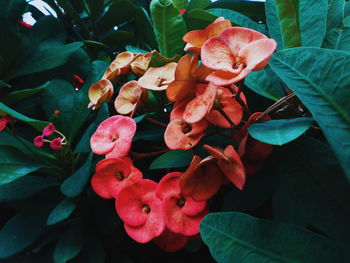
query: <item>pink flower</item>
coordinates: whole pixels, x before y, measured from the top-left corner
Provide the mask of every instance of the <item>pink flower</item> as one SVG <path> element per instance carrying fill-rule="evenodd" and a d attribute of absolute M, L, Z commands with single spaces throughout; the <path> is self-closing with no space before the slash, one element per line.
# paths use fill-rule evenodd
<path fill-rule="evenodd" d="M 3 117 L 0 121 L 0 131 L 4 130 L 6 127 L 8 123 L 12 123 L 15 119 L 11 116 L 9 115 L 7 115 Z"/>
<path fill-rule="evenodd" d="M 43 135 L 39 135 L 38 137 L 37 135 L 34 139 L 34 145 L 37 147 L 42 147 L 44 144 L 44 137 Z"/>
<path fill-rule="evenodd" d="M 75 90 L 80 90 L 80 89 L 85 82 L 79 75 L 73 74 L 72 78 L 73 76 L 72 84 L 75 88 Z"/>
<path fill-rule="evenodd" d="M 116 158 L 123 157 L 127 156 L 129 151 L 131 147 L 132 139 L 135 134 L 136 130 L 136 125 L 135 121 L 131 118 L 119 115 L 108 118 L 102 122 L 98 127 L 96 131 L 92 136 L 90 140 L 90 144 L 93 152 L 100 155 L 106 155 L 106 158 Z"/>
<path fill-rule="evenodd" d="M 157 190 L 157 195 L 162 201 L 162 210 L 163 216 L 166 226 L 171 232 L 189 236 L 195 235 L 199 233 L 199 225 L 204 216 L 208 213 L 206 204 L 206 201 L 195 201 L 190 197 L 186 197 L 181 194 L 180 186 L 179 185 L 180 179 L 183 173 L 179 172 L 173 172 L 164 176 L 159 183 Z"/>
<path fill-rule="evenodd" d="M 50 145 L 51 149 L 55 150 L 59 150 L 63 148 L 62 141 L 63 140 L 59 137 L 57 138 L 56 138 L 50 142 Z"/>
<path fill-rule="evenodd" d="M 209 39 L 202 45 L 201 53 L 202 63 L 215 71 L 208 76 L 206 80 L 215 84 L 215 85 L 222 86 L 238 82 L 247 76 L 251 71 L 264 69 L 276 47 L 276 43 L 275 40 L 271 39 L 260 33 L 251 29 L 240 27 L 232 27 L 224 30 L 217 36 Z"/>
<path fill-rule="evenodd" d="M 148 179 L 142 179 L 124 188 L 120 191 L 116 200 L 116 209 L 121 219 L 123 220 L 125 229 L 129 236 L 139 243 L 146 243 L 152 240 L 152 239 L 161 235 L 165 229 L 165 225 L 162 214 L 162 202 L 156 195 L 157 183 Z"/>
<path fill-rule="evenodd" d="M 96 193 L 100 196 L 104 198 L 116 198 L 121 190 L 127 186 L 141 179 L 142 179 L 142 174 L 132 163 L 131 159 L 127 158 L 110 158 L 100 161 L 96 166 L 96 171 L 91 180 L 92 187 Z"/>
<path fill-rule="evenodd" d="M 56 130 L 55 126 L 51 123 L 50 123 L 44 128 L 43 133 L 44 136 L 49 136 L 53 134 Z"/>
<path fill-rule="evenodd" d="M 182 9 L 178 12 L 182 15 L 186 12 L 186 9 Z"/>
<path fill-rule="evenodd" d="M 25 28 L 30 28 L 33 26 L 23 21 L 20 21 L 17 23 Z"/>

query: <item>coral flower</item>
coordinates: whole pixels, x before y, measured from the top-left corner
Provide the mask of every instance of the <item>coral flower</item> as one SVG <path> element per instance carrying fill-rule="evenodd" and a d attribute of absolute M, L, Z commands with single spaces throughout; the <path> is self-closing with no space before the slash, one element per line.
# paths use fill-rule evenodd
<path fill-rule="evenodd" d="M 112 96 L 114 91 L 113 86 L 113 84 L 107 79 L 101 79 L 101 80 L 94 84 L 89 88 L 88 94 L 90 101 L 89 105 L 88 103 L 88 108 L 92 107 L 93 110 L 98 109 L 101 105 L 104 102 L 108 101 Z"/>
<path fill-rule="evenodd" d="M 191 236 L 199 233 L 199 225 L 204 216 L 207 214 L 206 201 L 195 201 L 190 197 L 186 197 L 181 194 L 179 183 L 182 173 L 180 172 L 173 172 L 164 176 L 159 183 L 157 190 L 157 195 L 162 201 L 162 208 L 163 216 L 166 226 L 170 231 L 188 236 Z"/>
<path fill-rule="evenodd" d="M 103 74 L 102 79 L 107 79 L 111 81 L 114 81 L 119 75 L 123 75 L 128 73 L 130 69 L 130 65 L 132 62 L 138 55 L 131 52 L 126 51 L 117 55 L 113 62 L 110 65 Z"/>
<path fill-rule="evenodd" d="M 141 179 L 143 175 L 132 163 L 131 159 L 127 158 L 111 158 L 100 161 L 96 166 L 96 170 L 91 180 L 92 187 L 96 193 L 100 196 L 104 198 L 116 198 L 120 191 L 127 186 Z"/>
<path fill-rule="evenodd" d="M 180 185 L 181 191 L 185 196 L 189 196 L 197 201 L 205 201 L 209 199 L 216 194 L 225 181 L 225 177 L 217 165 L 217 161 L 211 156 L 208 157 L 202 160 L 199 156 L 194 156 L 192 161 L 189 167 L 184 174 L 180 180 Z"/>
<path fill-rule="evenodd" d="M 222 86 L 238 82 L 247 76 L 252 70 L 260 70 L 266 66 L 270 58 L 276 47 L 276 41 L 268 38 L 264 35 L 251 29 L 240 27 L 232 27 L 225 30 L 217 36 L 209 39 L 204 43 L 201 52 L 202 63 L 207 67 L 216 70 L 205 79 L 217 85 Z"/>
<path fill-rule="evenodd" d="M 206 118 L 210 123 L 216 126 L 223 128 L 229 128 L 232 126 L 227 119 L 223 115 L 221 112 L 222 110 L 226 116 L 231 120 L 234 125 L 238 125 L 242 121 L 243 113 L 243 109 L 241 105 L 233 98 L 233 94 L 227 89 L 222 87 L 219 87 L 212 109 L 207 115 Z M 241 91 L 240 96 L 243 102 L 246 103 L 246 100 L 244 95 Z M 232 87 L 236 92 L 239 88 L 232 84 Z"/>
<path fill-rule="evenodd" d="M 130 66 L 133 73 L 139 76 L 142 76 L 147 71 L 153 52 L 149 52 L 145 54 L 141 54 L 134 59 L 131 63 Z"/>
<path fill-rule="evenodd" d="M 157 91 L 166 90 L 169 84 L 174 80 L 174 76 L 177 63 L 173 62 L 171 62 L 162 67 L 150 67 L 145 73 L 138 81 L 139 86 L 140 86 L 145 89 L 153 90 Z"/>
<path fill-rule="evenodd" d="M 217 164 L 219 168 L 229 181 L 230 180 L 238 189 L 242 190 L 245 183 L 246 177 L 245 170 L 242 162 L 239 155 L 235 150 L 232 145 L 227 146 L 224 150 L 218 147 L 214 147 L 207 145 L 202 146 L 217 160 Z"/>
<path fill-rule="evenodd" d="M 178 149 L 187 150 L 193 148 L 201 139 L 205 135 L 204 130 L 208 127 L 208 123 L 206 120 L 202 120 L 196 123 L 191 124 L 186 122 L 181 119 L 173 119 L 168 125 L 164 134 L 164 138 L 165 142 L 169 149 L 173 150 Z"/>
<path fill-rule="evenodd" d="M 147 91 L 143 89 L 139 86 L 137 81 L 133 80 L 128 82 L 122 86 L 116 99 L 114 104 L 116 111 L 120 114 L 129 114 L 129 113 L 133 114 L 134 111 L 138 105 L 147 99 L 148 95 Z"/>
<path fill-rule="evenodd" d="M 194 30 L 187 33 L 183 36 L 183 40 L 187 43 L 184 50 L 187 51 L 189 50 L 195 53 L 199 54 L 201 50 L 202 45 L 204 44 L 206 40 L 219 34 L 225 29 L 230 28 L 232 25 L 230 21 L 226 20 L 222 17 L 218 17 L 213 23 L 209 25 L 203 30 Z"/>
<path fill-rule="evenodd" d="M 96 154 L 105 155 L 106 153 L 106 158 L 123 157 L 127 155 L 131 147 L 132 139 L 135 134 L 136 130 L 136 125 L 135 121 L 131 118 L 119 115 L 110 117 L 101 123 L 98 127 L 96 131 L 92 136 L 90 140 L 91 150 Z"/>
<path fill-rule="evenodd" d="M 120 191 L 116 200 L 116 209 L 121 219 L 123 220 L 125 229 L 129 236 L 139 243 L 146 243 L 150 241 L 154 238 L 161 235 L 165 229 L 165 224 L 162 213 L 162 202 L 156 195 L 157 183 L 151 180 L 146 179 L 142 179 L 124 188 Z"/>

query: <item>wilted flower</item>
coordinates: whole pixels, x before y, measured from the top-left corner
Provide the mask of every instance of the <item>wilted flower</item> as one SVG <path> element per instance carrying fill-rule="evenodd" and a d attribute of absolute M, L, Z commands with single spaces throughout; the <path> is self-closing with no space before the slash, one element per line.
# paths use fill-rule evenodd
<path fill-rule="evenodd" d="M 119 75 L 123 75 L 128 73 L 130 69 L 130 65 L 131 63 L 135 58 L 139 54 L 135 54 L 131 52 L 126 51 L 117 55 L 113 62 L 110 65 L 103 74 L 102 79 L 107 79 L 113 82 Z"/>
<path fill-rule="evenodd" d="M 107 79 L 101 79 L 101 80 L 94 84 L 90 87 L 88 93 L 90 101 L 89 105 L 88 103 L 88 108 L 92 107 L 93 110 L 98 109 L 101 105 L 104 102 L 108 101 L 112 96 L 114 91 L 113 86 L 113 84 Z"/>
<path fill-rule="evenodd" d="M 147 71 L 153 52 L 147 52 L 149 53 L 139 55 L 131 62 L 130 66 L 133 73 L 139 76 L 142 76 Z"/>

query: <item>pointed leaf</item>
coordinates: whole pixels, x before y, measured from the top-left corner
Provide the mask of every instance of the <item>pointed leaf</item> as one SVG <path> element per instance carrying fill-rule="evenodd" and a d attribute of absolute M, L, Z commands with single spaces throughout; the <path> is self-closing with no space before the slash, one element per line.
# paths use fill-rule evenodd
<path fill-rule="evenodd" d="M 323 43 L 323 47 L 326 48 L 339 50 L 343 50 L 349 52 L 350 52 L 350 29 L 349 27 L 345 27 L 343 28 L 336 28 L 327 33 L 326 37 Z"/>
<path fill-rule="evenodd" d="M 71 214 L 75 209 L 77 205 L 75 201 L 71 199 L 67 198 L 60 202 L 52 211 L 49 216 L 47 220 L 47 225 L 52 225 L 62 221 L 69 217 Z"/>
<path fill-rule="evenodd" d="M 153 170 L 154 169 L 162 169 L 173 168 L 184 167 L 190 164 L 192 158 L 192 154 L 191 151 L 176 150 L 172 150 L 163 154 L 154 160 L 151 164 L 149 168 L 149 169 Z"/>

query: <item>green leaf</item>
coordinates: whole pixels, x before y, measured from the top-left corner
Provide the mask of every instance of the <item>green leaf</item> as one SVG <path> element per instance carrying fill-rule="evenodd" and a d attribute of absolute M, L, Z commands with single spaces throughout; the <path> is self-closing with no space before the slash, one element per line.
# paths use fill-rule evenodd
<path fill-rule="evenodd" d="M 276 101 L 286 95 L 280 80 L 268 65 L 263 69 L 258 71 L 254 71 L 250 72 L 248 76 L 244 79 L 246 85 L 252 90 L 257 93 L 265 97 Z"/>
<path fill-rule="evenodd" d="M 325 40 L 324 38 L 323 47 L 326 48 L 339 50 L 343 50 L 349 52 L 350 52 L 350 29 L 349 27 L 345 27 L 343 28 L 336 28 L 327 33 Z"/>
<path fill-rule="evenodd" d="M 11 105 L 17 103 L 22 100 L 29 97 L 34 95 L 40 92 L 43 88 L 44 87 L 40 87 L 38 88 L 30 89 L 26 89 L 18 91 L 15 91 L 9 94 L 1 99 L 2 102 L 8 105 Z"/>
<path fill-rule="evenodd" d="M 0 3 L 1 8 L 0 11 L 0 17 L 1 17 L 5 20 L 11 20 L 11 22 L 14 22 L 20 18 L 23 13 L 26 6 L 26 1 L 24 0 L 10 0 L 12 1 L 5 0 L 1 0 Z"/>
<path fill-rule="evenodd" d="M 167 152 L 156 158 L 151 164 L 149 168 L 150 170 L 159 169 L 175 168 L 182 167 L 189 165 L 192 159 L 192 152 L 190 151 L 178 150 L 174 150 Z"/>
<path fill-rule="evenodd" d="M 16 71 L 11 74 L 5 79 L 12 79 L 16 77 L 44 71 L 60 66 L 64 64 L 68 61 L 70 56 L 80 48 L 84 44 L 81 42 L 74 42 L 69 44 L 60 46 L 47 46 L 43 49 L 40 50 L 28 60 L 23 62 L 19 66 Z"/>
<path fill-rule="evenodd" d="M 183 9 L 187 9 L 186 8 L 188 4 L 188 0 L 172 0 L 175 6 L 179 11 Z"/>
<path fill-rule="evenodd" d="M 115 31 L 109 34 L 101 40 L 103 43 L 113 47 L 113 46 L 120 45 L 131 44 L 135 43 L 135 39 L 133 34 L 127 31 L 121 31 L 117 30 L 119 31 Z"/>
<path fill-rule="evenodd" d="M 88 10 L 90 14 L 90 17 L 94 20 L 98 17 L 103 10 L 104 6 L 104 1 L 98 0 L 85 0 L 86 4 L 87 4 Z"/>
<path fill-rule="evenodd" d="M 0 102 L 0 111 L 4 112 L 18 120 L 22 121 L 27 123 L 41 132 L 42 131 L 44 127 L 48 125 L 48 122 L 41 121 L 30 118 L 10 108 L 4 104 Z"/>
<path fill-rule="evenodd" d="M 133 139 L 133 141 L 141 140 L 152 141 L 159 141 L 159 138 L 162 138 L 164 135 L 165 130 L 160 128 L 156 128 L 158 129 L 146 130 L 145 130 L 137 132 Z"/>
<path fill-rule="evenodd" d="M 328 0 L 299 0 L 299 22 L 302 46 L 322 47 L 321 46 L 326 33 L 327 19 L 328 4 Z M 288 36 L 291 37 L 291 35 Z"/>
<path fill-rule="evenodd" d="M 209 0 L 190 0 L 189 4 L 188 5 L 186 10 L 187 12 L 194 9 L 204 9 L 208 7 L 211 3 L 211 1 Z"/>
<path fill-rule="evenodd" d="M 30 32 L 32 37 L 38 44 L 42 44 L 44 41 L 46 45 L 48 42 L 55 42 L 58 44 L 64 44 L 67 38 L 64 26 L 58 19 L 51 16 L 43 16 L 37 21 L 31 29 Z"/>
<path fill-rule="evenodd" d="M 155 33 L 153 27 L 153 25 L 148 13 L 147 12 L 144 8 L 140 7 L 138 7 L 137 9 L 136 7 L 135 18 L 135 33 L 138 37 L 137 38 L 138 44 L 149 51 L 153 49 L 158 49 L 158 45 L 156 39 Z"/>
<path fill-rule="evenodd" d="M 70 226 L 65 232 L 62 236 L 57 243 L 53 254 L 53 258 L 55 263 L 65 263 L 77 256 L 78 254 L 81 250 L 83 246 L 83 237 L 82 222 L 78 221 L 70 225 Z"/>
<path fill-rule="evenodd" d="M 12 147 L 4 146 L 0 146 L 0 153 L 1 151 L 0 160 L 0 185 L 6 184 L 37 170 L 44 167 L 44 165 L 37 163 L 32 159 L 18 150 Z"/>
<path fill-rule="evenodd" d="M 6 201 L 23 199 L 31 196 L 40 191 L 54 186 L 58 186 L 58 182 L 49 178 L 40 177 L 36 176 L 25 176 L 6 184 L 0 186 L 0 202 Z"/>
<path fill-rule="evenodd" d="M 92 157 L 93 155 L 91 151 L 85 162 L 76 172 L 65 180 L 62 184 L 60 188 L 61 191 L 65 196 L 70 197 L 75 197 L 79 195 L 84 189 L 86 185 L 89 180 L 91 175 L 90 171 L 92 163 Z"/>
<path fill-rule="evenodd" d="M 69 217 L 71 214 L 75 209 L 77 205 L 75 201 L 71 199 L 67 198 L 60 202 L 52 211 L 47 219 L 47 225 L 52 225 L 62 221 Z"/>
<path fill-rule="evenodd" d="M 348 88 L 350 84 L 350 54 L 346 52 L 326 49 L 310 48 L 297 48 L 295 49 L 282 51 L 275 53 L 270 61 L 270 66 L 275 72 L 299 98 L 311 112 L 314 118 L 321 128 L 328 141 L 331 145 L 339 160 L 347 176 L 350 179 L 350 107 L 347 106 L 350 95 L 350 89 Z"/>
<path fill-rule="evenodd" d="M 217 17 L 223 17 L 226 19 L 230 20 L 233 24 L 238 26 L 250 28 L 254 30 L 258 31 L 264 34 L 268 34 L 267 33 L 265 26 L 262 24 L 257 23 L 248 17 L 237 12 L 232 10 L 218 8 L 215 8 L 211 9 L 207 9 L 206 11 Z"/>
<path fill-rule="evenodd" d="M 46 226 L 46 220 L 48 213 L 48 206 L 36 206 L 27 208 L 21 211 L 9 220 L 3 227 L 0 232 L 0 259 L 7 258 L 20 252 L 28 247 L 32 244 L 37 240 L 44 230 Z"/>
<path fill-rule="evenodd" d="M 265 6 L 266 14 L 266 20 L 269 31 L 271 38 L 275 39 L 277 43 L 277 49 L 290 48 L 294 47 L 301 46 L 301 39 L 298 18 L 298 10 L 294 4 L 292 0 L 266 0 Z"/>
<path fill-rule="evenodd" d="M 338 28 L 343 27 L 344 13 L 344 9 L 345 1 L 341 0 L 328 0 L 328 4 L 327 23 L 327 31 L 329 31 L 335 28 Z"/>
<path fill-rule="evenodd" d="M 80 262 L 87 263 L 104 263 L 106 258 L 106 255 L 105 250 L 103 244 L 99 241 L 97 237 L 92 234 L 91 234 L 86 238 L 85 239 L 85 243 L 83 248 L 79 255 L 76 257 L 72 263 L 82 263 Z M 119 254 L 118 257 L 118 261 L 120 261 L 120 256 Z"/>
<path fill-rule="evenodd" d="M 348 16 L 344 18 L 344 26 L 346 27 L 350 27 L 350 16 Z"/>
<path fill-rule="evenodd" d="M 345 253 L 337 244 L 322 236 L 297 226 L 273 222 L 268 220 L 251 217 L 249 215 L 236 212 L 228 213 L 212 213 L 206 216 L 202 221 L 200 227 L 201 236 L 203 240 L 208 246 L 215 260 L 222 263 L 231 262 L 291 262 L 313 262 L 317 263 L 328 262 L 345 262 Z"/>
<path fill-rule="evenodd" d="M 184 43 L 182 40 L 183 35 L 187 33 L 186 25 L 182 17 L 179 12 L 170 0 L 153 0 L 150 5 L 151 15 L 154 26 L 155 33 L 159 48 L 161 54 L 167 57 L 171 57 L 177 54 L 183 54 Z"/>
<path fill-rule="evenodd" d="M 178 62 L 181 57 L 180 55 L 176 55 L 171 58 L 168 58 L 164 56 L 158 52 L 157 51 L 152 53 L 151 60 L 149 64 L 149 67 L 161 67 L 167 64 L 167 63 L 174 62 Z"/>
<path fill-rule="evenodd" d="M 278 174 L 281 182 L 279 193 L 274 199 L 273 206 L 274 218 L 288 222 L 290 219 L 291 215 L 298 216 L 299 222 L 313 227 L 324 233 L 329 237 L 338 241 L 345 246 L 350 243 L 350 226 L 348 223 L 350 219 L 350 185 L 340 167 L 334 154 L 328 146 L 317 140 L 307 136 L 279 149 L 273 157 L 273 163 Z M 281 210 L 287 210 L 287 213 L 281 213 Z M 281 201 L 281 195 L 285 197 Z"/>
<path fill-rule="evenodd" d="M 132 46 L 130 45 L 126 45 L 125 49 L 127 49 L 125 50 L 133 53 L 138 53 L 145 54 L 148 52 L 144 50 L 137 47 Z"/>
<path fill-rule="evenodd" d="M 284 119 L 272 120 L 261 123 L 255 123 L 249 126 L 248 129 L 249 134 L 254 138 L 259 141 L 274 145 L 282 145 L 294 140 L 303 134 L 307 130 L 312 126 L 313 118 L 299 117 L 301 118 L 288 119 Z"/>

